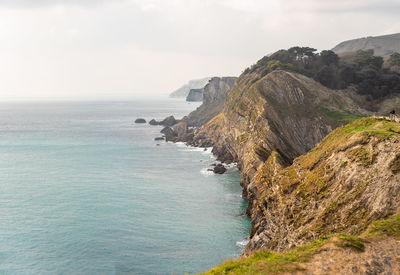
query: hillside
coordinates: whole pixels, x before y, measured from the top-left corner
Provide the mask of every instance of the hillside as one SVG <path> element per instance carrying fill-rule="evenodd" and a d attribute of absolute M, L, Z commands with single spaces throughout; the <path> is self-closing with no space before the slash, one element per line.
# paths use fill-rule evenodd
<path fill-rule="evenodd" d="M 200 89 L 205 87 L 211 78 L 209 77 L 205 78 L 193 80 L 190 80 L 189 82 L 185 84 L 181 87 L 176 90 L 169 95 L 170 98 L 186 98 L 188 95 L 191 89 Z"/>
<path fill-rule="evenodd" d="M 389 57 L 392 53 L 396 52 L 400 52 L 400 33 L 396 34 L 379 36 L 360 38 L 342 42 L 336 46 L 332 50 L 337 54 L 349 52 L 354 52 L 358 50 L 362 50 L 373 49 L 375 54 L 381 56 L 385 57 Z"/>
<path fill-rule="evenodd" d="M 364 109 L 371 103 L 352 89 L 340 90 L 331 90 L 313 79 L 298 73 L 277 69 L 265 74 L 263 66 L 246 72 L 239 77 L 224 102 L 222 111 L 201 128 L 195 130 L 191 144 L 200 147 L 213 146 L 213 152 L 218 159 L 226 163 L 237 162 L 242 174 L 241 184 L 243 188 L 243 196 L 248 199 L 247 214 L 253 219 L 249 242 L 244 253 L 248 256 L 260 249 L 269 249 L 273 251 L 284 251 L 307 244 L 322 235 L 344 232 L 351 235 L 361 234 L 374 221 L 399 212 L 398 197 L 399 173 L 393 174 L 390 167 L 398 165 L 395 159 L 400 159 L 394 153 L 400 151 L 399 129 L 397 123 L 367 119 L 357 120 L 362 117 L 386 112 L 400 107 L 398 98 L 385 99 L 375 104 L 374 112 Z M 354 120 L 358 121 L 354 124 L 332 131 Z M 326 140 L 320 141 L 330 133 Z M 392 191 L 396 194 L 392 200 Z M 384 181 L 385 189 L 381 186 Z"/>
<path fill-rule="evenodd" d="M 372 118 L 364 118 L 335 130 L 325 138 L 310 152 L 295 159 L 292 165 L 288 165 L 277 152 L 272 152 L 255 177 L 254 186 L 257 204 L 253 207 L 253 225 L 250 242 L 246 249 L 247 256 L 258 249 L 265 249 L 284 252 L 280 253 L 264 251 L 258 252 L 249 258 L 235 261 L 229 261 L 218 267 L 209 271 L 209 274 L 262 274 L 266 272 L 274 273 L 284 271 L 309 274 L 368 273 L 375 274 L 385 272 L 394 274 L 400 272 L 400 266 L 397 259 L 400 252 L 397 239 L 400 238 L 400 123 Z"/>

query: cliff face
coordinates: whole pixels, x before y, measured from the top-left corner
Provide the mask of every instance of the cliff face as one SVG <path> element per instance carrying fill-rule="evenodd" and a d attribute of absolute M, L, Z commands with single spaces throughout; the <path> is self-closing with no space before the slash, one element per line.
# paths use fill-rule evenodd
<path fill-rule="evenodd" d="M 346 119 L 354 119 L 358 114 L 367 113 L 360 109 L 350 98 L 340 91 L 332 91 L 304 76 L 283 71 L 275 71 L 259 79 L 256 75 L 245 75 L 239 78 L 225 102 L 223 111 L 206 124 L 203 128 L 195 133 L 194 144 L 200 146 L 214 146 L 214 152 L 220 160 L 227 162 L 237 162 L 242 172 L 242 184 L 244 188 L 244 194 L 249 200 L 248 214 L 251 214 L 253 207 L 253 180 L 256 172 L 274 151 L 279 153 L 285 163 L 290 164 L 293 159 L 311 149 L 325 136 L 335 128 L 344 124 Z"/>
<path fill-rule="evenodd" d="M 360 233 L 373 221 L 399 211 L 399 175 L 394 167 L 398 166 L 400 147 L 398 124 L 388 125 L 383 122 L 364 120 L 339 132 L 334 132 L 308 155 L 295 158 L 308 152 L 333 130 L 363 115 L 371 115 L 368 111 L 362 109 L 357 101 L 353 100 L 348 91 L 333 91 L 302 75 L 281 71 L 275 71 L 262 77 L 256 73 L 241 75 L 225 101 L 223 111 L 194 133 L 193 144 L 199 146 L 214 146 L 213 152 L 224 162 L 238 162 L 238 166 L 242 173 L 243 194 L 249 201 L 247 212 L 253 221 L 249 244 L 246 249 L 246 256 L 261 248 L 265 248 L 279 251 L 300 245 L 321 235 L 337 232 Z M 359 129 L 369 129 L 358 133 Z"/>
<path fill-rule="evenodd" d="M 207 78 L 198 79 L 194 80 L 191 80 L 187 83 L 178 89 L 171 93 L 169 97 L 172 98 L 186 98 L 188 95 L 191 89 L 200 89 L 205 87 L 211 78 L 207 77 Z"/>
<path fill-rule="evenodd" d="M 231 90 L 237 78 L 235 77 L 213 77 L 209 82 L 204 88 L 203 97 L 203 104 L 194 111 L 188 115 L 188 122 L 189 126 L 200 126 L 204 124 L 218 114 L 222 110 L 224 101 L 228 94 Z"/>
<path fill-rule="evenodd" d="M 204 88 L 199 88 L 201 89 L 191 89 L 187 97 L 186 96 L 186 101 L 191 102 L 199 102 L 203 101 L 203 96 Z"/>
<path fill-rule="evenodd" d="M 237 260 L 229 261 L 211 270 L 206 274 L 272 274 L 284 272 L 299 274 L 395 274 L 400 273 L 399 253 L 400 229 L 400 123 L 386 119 L 364 118 L 336 129 L 325 138 L 310 152 L 295 159 L 292 165 L 288 166 L 277 152 L 272 153 L 256 173 L 254 191 L 257 203 L 253 207 L 253 223 L 250 242 L 245 251 L 245 255 L 254 255 Z M 270 250 L 283 252 L 277 253 Z"/>
<path fill-rule="evenodd" d="M 354 235 L 359 235 L 366 230 L 369 225 L 375 221 L 400 212 L 400 124 L 395 122 L 370 118 L 366 118 L 337 129 L 330 134 L 317 146 L 307 154 L 296 158 L 292 165 L 280 170 L 274 168 L 282 163 L 278 154 L 273 153 L 258 171 L 256 176 L 257 188 L 257 200 L 253 215 L 254 219 L 250 242 L 245 252 L 250 252 L 260 248 L 279 250 L 295 247 L 320 236 L 339 232 Z"/>
<path fill-rule="evenodd" d="M 369 37 L 345 41 L 339 44 L 332 49 L 334 52 L 339 53 L 353 52 L 358 50 L 362 50 L 373 49 L 375 54 L 375 55 L 379 55 L 385 57 L 389 57 L 392 53 L 396 52 L 400 52 L 400 34 L 391 34 L 393 35 L 388 35 L 373 37 Z"/>

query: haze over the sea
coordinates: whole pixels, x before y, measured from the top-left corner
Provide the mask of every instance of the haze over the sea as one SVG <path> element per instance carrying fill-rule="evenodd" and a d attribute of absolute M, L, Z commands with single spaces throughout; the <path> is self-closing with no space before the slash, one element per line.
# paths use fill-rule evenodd
<path fill-rule="evenodd" d="M 399 32 L 400 26 L 398 18 L 400 11 L 400 2 L 392 0 L 330 0 L 326 1 L 308 0 L 302 1 L 282 0 L 176 0 L 172 1 L 156 0 L 0 0 L 0 100 L 10 99 L 17 100 L 37 98 L 64 99 L 68 98 L 83 99 L 99 99 L 128 98 L 141 95 L 152 96 L 166 95 L 191 79 L 212 76 L 237 76 L 247 67 L 263 56 L 280 49 L 295 46 L 311 46 L 320 50 L 330 49 L 342 41 L 359 37 Z"/>

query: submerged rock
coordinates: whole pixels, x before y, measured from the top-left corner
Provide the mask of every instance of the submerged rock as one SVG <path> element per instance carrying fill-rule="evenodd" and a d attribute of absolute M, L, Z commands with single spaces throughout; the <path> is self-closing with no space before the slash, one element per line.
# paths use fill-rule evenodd
<path fill-rule="evenodd" d="M 161 141 L 165 139 L 164 137 L 157 137 L 153 139 L 156 141 Z"/>
<path fill-rule="evenodd" d="M 135 120 L 135 123 L 146 123 L 146 120 L 142 118 L 139 118 Z"/>

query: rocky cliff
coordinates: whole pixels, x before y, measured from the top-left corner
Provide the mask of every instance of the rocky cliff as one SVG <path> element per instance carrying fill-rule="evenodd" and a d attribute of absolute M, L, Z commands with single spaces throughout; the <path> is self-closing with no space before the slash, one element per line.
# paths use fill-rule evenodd
<path fill-rule="evenodd" d="M 307 154 L 296 158 L 292 165 L 286 167 L 279 154 L 273 153 L 257 172 L 255 179 L 256 187 L 256 204 L 253 208 L 253 228 L 250 235 L 251 240 L 245 252 L 250 252 L 260 248 L 279 250 L 296 247 L 321 236 L 336 233 L 345 233 L 353 235 L 359 235 L 366 230 L 369 225 L 378 220 L 400 212 L 400 124 L 395 122 L 370 118 L 365 118 L 335 130 Z"/>
<path fill-rule="evenodd" d="M 224 101 L 228 94 L 231 90 L 234 85 L 237 78 L 235 77 L 213 77 L 209 82 L 204 88 L 203 97 L 203 104 L 194 111 L 188 115 L 188 120 L 189 126 L 200 126 L 204 124 L 218 114 L 222 110 Z"/>
<path fill-rule="evenodd" d="M 191 102 L 202 102 L 203 100 L 203 96 L 204 88 L 199 88 L 201 89 L 191 89 L 189 92 L 188 96 L 186 97 L 186 101 Z"/>
<path fill-rule="evenodd" d="M 368 37 L 356 39 L 345 41 L 339 44 L 332 49 L 334 52 L 339 53 L 353 52 L 358 50 L 362 50 L 373 49 L 375 54 L 375 55 L 379 55 L 385 57 L 389 57 L 392 53 L 396 52 L 400 52 L 400 32 L 399 34 L 385 35 L 384 36 Z"/>
<path fill-rule="evenodd" d="M 186 98 L 188 95 L 191 89 L 200 89 L 205 87 L 211 78 L 209 77 L 205 78 L 193 80 L 190 80 L 189 82 L 185 84 L 181 87 L 173 92 L 168 96 L 171 98 Z"/>
<path fill-rule="evenodd" d="M 245 73 L 237 79 L 225 102 L 222 111 L 193 134 L 193 146 L 214 146 L 213 151 L 222 162 L 237 162 L 242 174 L 243 195 L 249 200 L 247 211 L 253 221 L 249 242 L 244 255 L 250 255 L 259 249 L 269 249 L 275 251 L 282 251 L 303 245 L 323 235 L 343 232 L 353 235 L 361 234 L 373 222 L 399 212 L 399 177 L 398 170 L 400 156 L 398 123 L 369 119 L 363 119 L 331 133 L 335 129 L 363 116 L 368 116 L 372 113 L 359 106 L 365 106 L 366 102 L 363 98 L 352 94 L 351 90 L 331 90 L 303 75 L 280 70 L 276 70 L 265 75 L 257 71 Z M 397 108 L 398 100 L 386 101 L 384 109 Z M 381 105 L 375 110 L 382 110 Z"/>
<path fill-rule="evenodd" d="M 252 257 L 234 261 L 229 261 L 214 269 L 210 270 L 209 274 L 256 274 L 275 273 L 279 271 L 307 274 L 400 274 L 399 250 L 400 228 L 400 123 L 386 119 L 364 118 L 333 131 L 308 153 L 297 158 L 289 166 L 276 151 L 272 153 L 256 173 L 252 194 L 256 194 L 256 204 L 252 206 L 253 227 L 245 254 L 249 255 L 258 250 Z M 270 251 L 284 251 L 282 254 Z"/>

